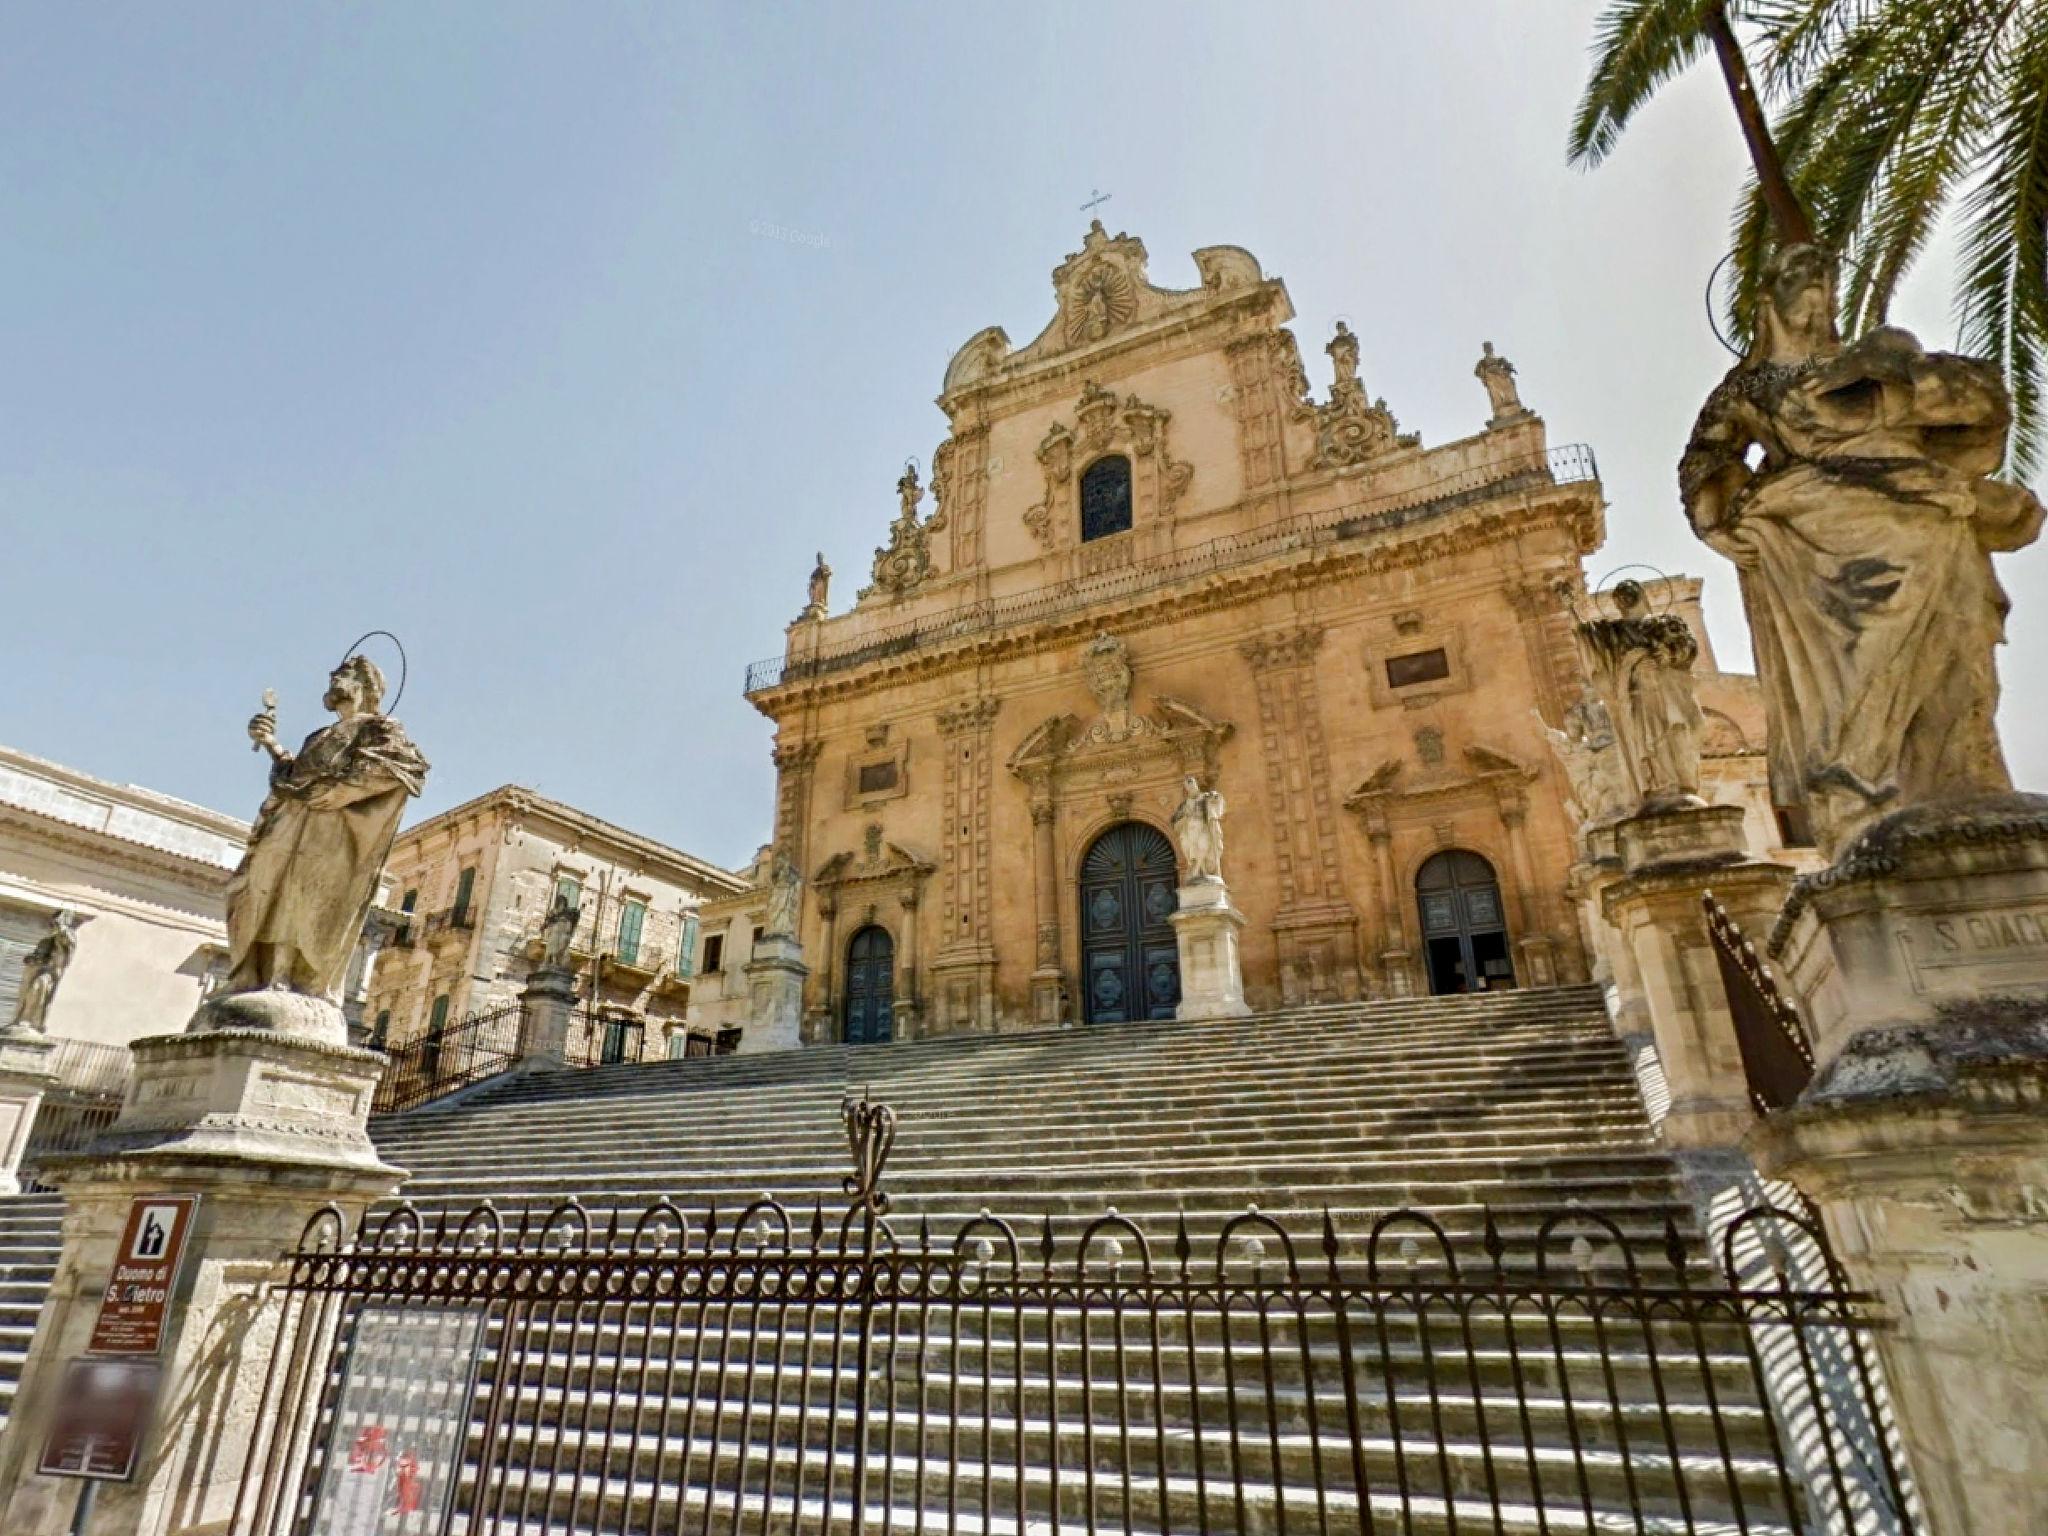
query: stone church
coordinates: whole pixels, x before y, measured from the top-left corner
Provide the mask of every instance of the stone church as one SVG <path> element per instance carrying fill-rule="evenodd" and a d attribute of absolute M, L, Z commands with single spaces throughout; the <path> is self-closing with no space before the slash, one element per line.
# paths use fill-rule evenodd
<path fill-rule="evenodd" d="M 1025 345 L 989 326 L 953 355 L 938 400 L 951 429 L 933 455 L 929 502 L 913 465 L 868 582 L 849 611 L 832 614 L 822 560 L 781 657 L 749 670 L 747 697 L 777 724 L 775 842 L 803 876 L 804 1039 L 858 1041 L 1173 1016 L 1181 985 L 1172 926 L 1179 872 L 1170 821 L 1188 776 L 1225 796 L 1229 895 L 1246 919 L 1240 942 L 1244 996 L 1253 1008 L 1579 982 L 1602 973 L 1600 937 L 1574 897 L 1578 823 L 1545 730 L 1566 720 L 1585 686 L 1573 625 L 1591 609 L 1581 564 L 1604 540 L 1604 498 L 1590 448 L 1554 446 L 1489 343 L 1475 368 L 1489 415 L 1470 437 L 1425 447 L 1361 378 L 1359 339 L 1341 322 L 1326 347 L 1331 379 L 1319 395 L 1304 368 L 1285 285 L 1233 245 L 1194 251 L 1195 287 L 1156 286 L 1141 241 L 1097 224 L 1053 274 L 1055 314 Z M 1754 680 L 1716 672 L 1699 632 L 1715 793 L 1754 810 L 1753 847 L 1784 841 L 1765 803 Z M 1654 584 L 1699 631 L 1697 581 Z"/>

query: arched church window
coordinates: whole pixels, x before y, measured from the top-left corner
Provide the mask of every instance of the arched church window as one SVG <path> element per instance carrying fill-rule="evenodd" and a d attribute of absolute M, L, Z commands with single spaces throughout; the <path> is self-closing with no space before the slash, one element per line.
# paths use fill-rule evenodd
<path fill-rule="evenodd" d="M 1129 460 L 1121 455 L 1111 455 L 1097 460 L 1084 471 L 1080 483 L 1081 537 L 1085 541 L 1128 530 L 1132 525 L 1131 468 Z"/>

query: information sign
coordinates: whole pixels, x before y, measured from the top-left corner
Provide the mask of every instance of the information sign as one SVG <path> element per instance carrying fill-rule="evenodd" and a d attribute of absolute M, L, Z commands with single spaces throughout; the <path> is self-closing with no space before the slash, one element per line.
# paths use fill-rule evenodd
<path fill-rule="evenodd" d="M 155 1355 L 161 1351 L 167 1317 L 200 1198 L 197 1194 L 141 1196 L 133 1201 L 86 1352 L 103 1355 Z"/>

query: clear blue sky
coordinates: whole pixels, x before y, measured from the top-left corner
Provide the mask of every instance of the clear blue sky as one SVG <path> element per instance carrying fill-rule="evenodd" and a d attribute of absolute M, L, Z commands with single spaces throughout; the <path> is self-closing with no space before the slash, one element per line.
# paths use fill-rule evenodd
<path fill-rule="evenodd" d="M 434 764 L 423 812 L 516 780 L 725 863 L 744 860 L 769 829 L 769 727 L 739 697 L 742 663 L 775 652 L 820 547 L 848 601 L 886 527 L 903 458 L 928 462 L 944 421 L 931 402 L 950 351 L 986 323 L 1028 339 L 1050 314 L 1049 270 L 1078 244 L 1092 187 L 1112 193 L 1103 218 L 1148 242 L 1155 281 L 1191 285 L 1193 247 L 1241 243 L 1289 283 L 1317 388 L 1335 316 L 1361 334 L 1367 385 L 1430 442 L 1476 430 L 1485 401 L 1469 370 L 1484 338 L 1510 356 L 1556 441 L 1595 444 L 1612 504 L 1609 565 L 1632 559 L 1705 572 L 1724 661 L 1743 646 L 1730 573 L 1684 532 L 1672 471 L 1695 407 L 1726 366 L 1700 312 L 1742 160 L 1716 79 L 1701 71 L 1651 110 L 1607 170 L 1584 177 L 1561 161 L 1595 0 L 1162 6 L 12 5 L 0 19 L 0 367 L 0 741 L 247 816 L 263 787 L 241 726 L 271 684 L 290 739 L 317 724 L 321 677 L 356 633 L 386 626 L 406 638 L 415 675 L 399 713 Z M 2020 607 L 2003 664 L 2010 701 L 2048 646 L 2048 563 L 2037 549 L 2003 566 Z M 2007 745 L 2023 783 L 2048 784 L 2048 718 L 2006 710 Z M 1940 269 L 1913 287 L 1897 316 L 1932 341 L 1953 338 Z"/>

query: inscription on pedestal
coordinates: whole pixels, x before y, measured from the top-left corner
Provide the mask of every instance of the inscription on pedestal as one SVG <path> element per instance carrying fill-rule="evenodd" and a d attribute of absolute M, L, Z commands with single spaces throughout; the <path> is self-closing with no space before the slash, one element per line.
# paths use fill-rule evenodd
<path fill-rule="evenodd" d="M 1975 993 L 1991 987 L 2048 983 L 2048 907 L 2021 907 L 1916 917 L 1904 921 L 1894 932 L 1917 992 L 1946 992 L 1962 986 Z"/>

